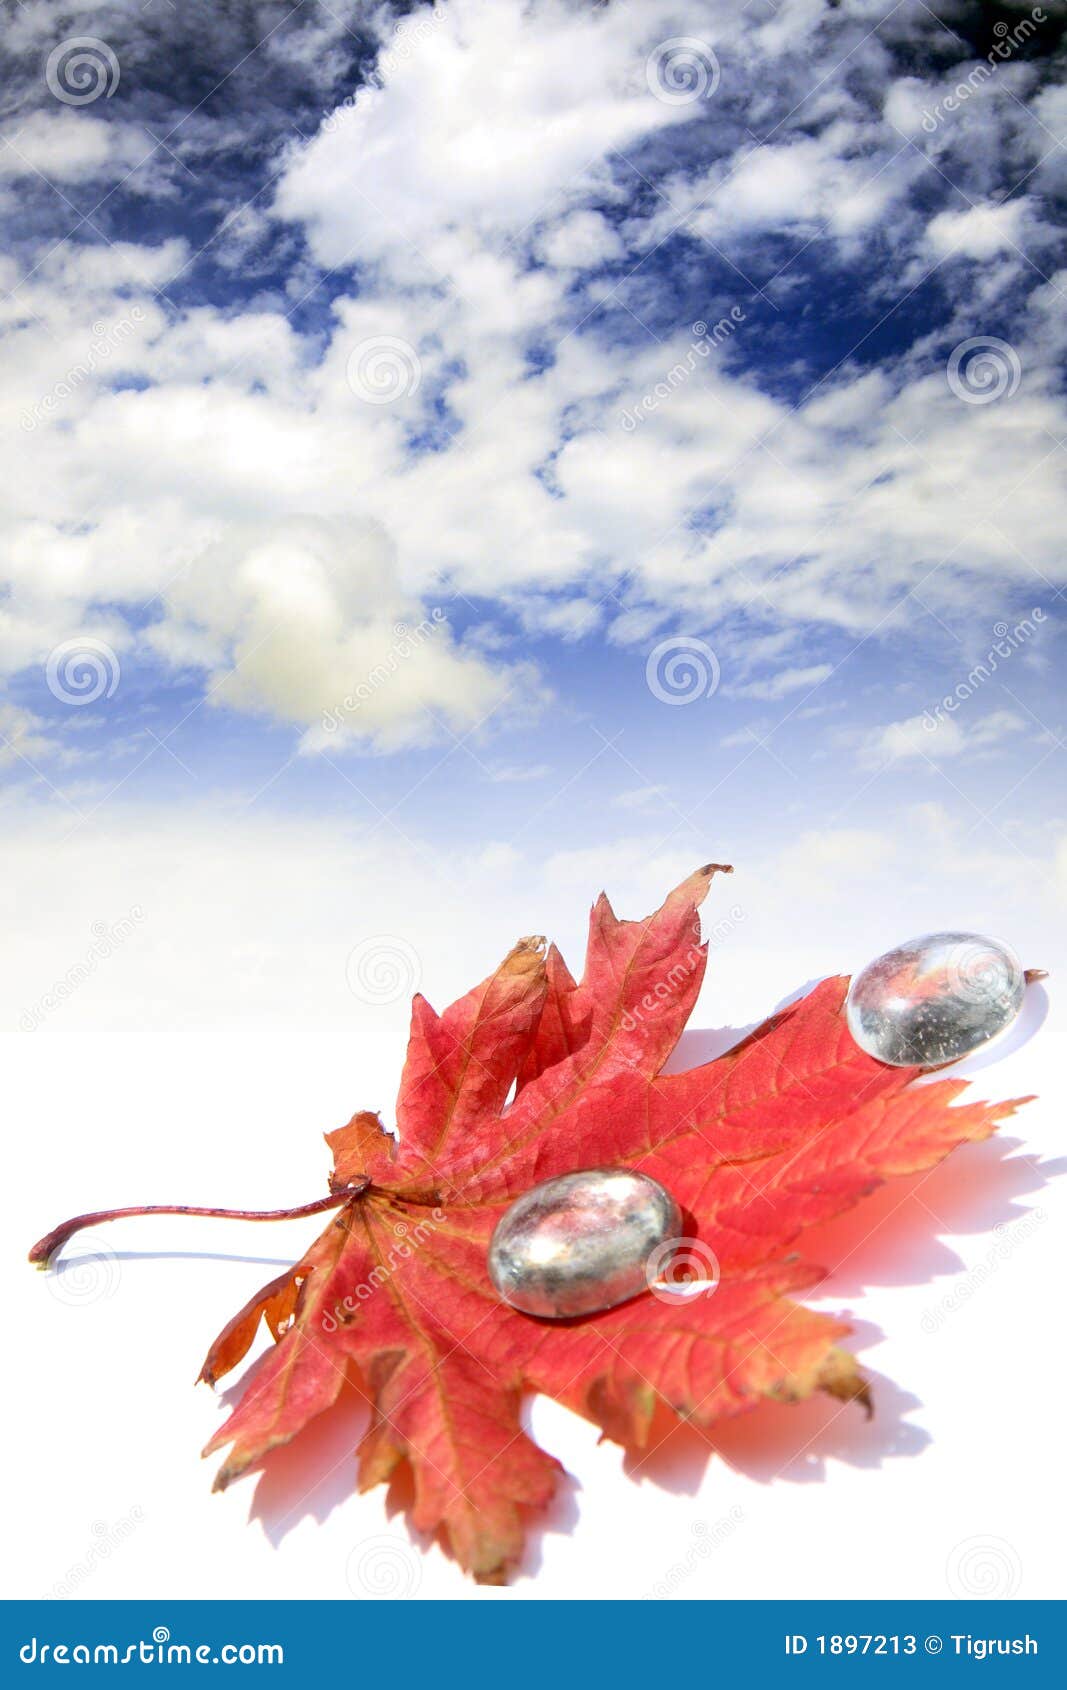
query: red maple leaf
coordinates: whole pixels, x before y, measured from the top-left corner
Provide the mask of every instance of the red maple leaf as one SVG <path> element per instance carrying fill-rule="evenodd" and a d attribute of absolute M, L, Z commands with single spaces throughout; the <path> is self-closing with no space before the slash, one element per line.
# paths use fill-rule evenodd
<path fill-rule="evenodd" d="M 847 979 L 828 979 L 716 1060 L 686 1073 L 661 1073 L 695 1003 L 707 962 L 697 912 L 718 864 L 692 874 L 645 922 L 618 921 L 604 895 L 592 909 L 585 973 L 576 985 L 558 952 L 539 939 L 520 940 L 494 974 L 440 1015 L 417 995 L 397 1107 L 397 1139 L 366 1111 L 329 1135 L 337 1213 L 300 1262 L 254 1297 L 214 1340 L 201 1373 L 212 1384 L 243 1359 L 263 1318 L 277 1342 L 205 1453 L 230 1446 L 215 1485 L 222 1489 L 333 1404 L 347 1378 L 359 1382 L 371 1406 L 372 1422 L 358 1449 L 360 1490 L 388 1480 L 406 1465 L 413 1479 L 412 1523 L 423 1532 L 440 1532 L 462 1566 L 484 1582 L 501 1582 L 521 1554 L 527 1515 L 549 1502 L 561 1469 L 519 1425 L 523 1393 L 544 1392 L 593 1421 L 631 1452 L 645 1448 L 658 1404 L 703 1428 L 768 1399 L 794 1402 L 818 1390 L 869 1405 L 867 1386 L 851 1355 L 837 1345 L 849 1327 L 792 1299 L 822 1276 L 792 1251 L 799 1232 L 848 1208 L 887 1178 L 929 1168 L 962 1141 L 983 1139 L 1022 1102 L 954 1104 L 964 1084 L 950 1079 L 915 1087 L 918 1070 L 882 1066 L 857 1048 L 841 1014 Z M 544 1178 L 595 1166 L 630 1166 L 661 1180 L 683 1208 L 693 1253 L 718 1260 L 715 1293 L 662 1299 L 647 1293 L 601 1314 L 560 1323 L 533 1319 L 501 1303 L 486 1272 L 489 1237 L 510 1201 Z"/>

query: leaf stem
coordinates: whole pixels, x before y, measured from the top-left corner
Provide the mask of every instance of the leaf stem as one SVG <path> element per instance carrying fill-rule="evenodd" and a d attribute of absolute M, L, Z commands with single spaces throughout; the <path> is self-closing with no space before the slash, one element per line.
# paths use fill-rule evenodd
<path fill-rule="evenodd" d="M 114 1220 L 155 1214 L 186 1215 L 256 1221 L 269 1221 L 293 1219 L 312 1215 L 341 1206 L 367 1189 L 370 1178 L 361 1178 L 346 1186 L 312 1202 L 285 1209 L 256 1211 L 182 1205 L 151 1205 L 112 1209 L 83 1214 L 69 1219 L 37 1241 L 29 1252 L 29 1261 L 41 1268 L 47 1267 L 54 1256 L 75 1233 L 84 1228 Z"/>

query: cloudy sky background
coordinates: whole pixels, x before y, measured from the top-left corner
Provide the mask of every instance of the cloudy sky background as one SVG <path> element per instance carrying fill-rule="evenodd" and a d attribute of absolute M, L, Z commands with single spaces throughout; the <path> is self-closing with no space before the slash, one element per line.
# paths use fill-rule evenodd
<path fill-rule="evenodd" d="M 857 908 L 878 910 L 886 937 L 955 919 L 1038 943 L 1067 884 L 1063 767 L 1064 391 L 1065 8 L 809 0 L 677 4 L 459 0 L 430 5 L 4 2 L 0 10 L 0 335 L 0 758 L 9 916 L 44 904 L 44 928 L 16 948 L 12 1016 L 76 956 L 89 924 L 149 904 L 140 1013 L 169 1016 L 174 957 L 205 910 L 228 980 L 204 982 L 208 1010 L 245 1002 L 294 1008 L 299 973 L 341 981 L 345 954 L 375 922 L 433 951 L 473 902 L 493 933 L 540 926 L 608 884 L 624 907 L 710 854 L 750 871 L 736 941 L 853 933 Z M 285 954 L 287 986 L 264 984 Z"/>

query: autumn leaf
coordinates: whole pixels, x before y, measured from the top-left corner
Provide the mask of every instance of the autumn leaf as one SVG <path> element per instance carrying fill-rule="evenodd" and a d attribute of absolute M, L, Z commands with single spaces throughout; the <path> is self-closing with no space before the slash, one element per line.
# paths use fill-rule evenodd
<path fill-rule="evenodd" d="M 393 1136 L 367 1111 L 327 1136 L 340 1208 L 302 1260 L 247 1304 L 212 1344 L 201 1375 L 213 1383 L 244 1358 L 263 1319 L 277 1342 L 205 1453 L 229 1447 L 215 1485 L 225 1487 L 332 1405 L 349 1377 L 359 1382 L 371 1405 L 371 1424 L 357 1452 L 360 1490 L 410 1470 L 414 1528 L 440 1533 L 462 1566 L 483 1582 L 502 1582 L 521 1554 L 528 1517 L 550 1500 L 561 1470 L 521 1429 L 522 1395 L 544 1392 L 592 1421 L 631 1452 L 646 1448 L 658 1404 L 703 1428 L 769 1399 L 793 1403 L 817 1391 L 869 1405 L 867 1383 L 840 1343 L 847 1326 L 794 1300 L 822 1271 L 799 1260 L 794 1247 L 803 1230 L 849 1207 L 887 1178 L 929 1168 L 961 1142 L 985 1138 L 1018 1104 L 956 1103 L 964 1085 L 950 1079 L 914 1087 L 918 1070 L 883 1066 L 857 1049 L 841 1015 L 847 980 L 827 980 L 715 1061 L 685 1073 L 662 1073 L 695 1002 L 707 964 L 697 911 L 720 864 L 692 874 L 645 922 L 619 921 L 603 895 L 593 908 L 584 974 L 576 984 L 557 951 L 538 939 L 521 940 L 492 975 L 440 1015 L 416 996 Z M 489 1236 L 510 1202 L 541 1179 L 594 1166 L 630 1166 L 659 1179 L 683 1206 L 691 1248 L 719 1264 L 714 1293 L 664 1299 L 648 1293 L 599 1315 L 563 1322 L 533 1320 L 500 1302 L 486 1273 Z"/>

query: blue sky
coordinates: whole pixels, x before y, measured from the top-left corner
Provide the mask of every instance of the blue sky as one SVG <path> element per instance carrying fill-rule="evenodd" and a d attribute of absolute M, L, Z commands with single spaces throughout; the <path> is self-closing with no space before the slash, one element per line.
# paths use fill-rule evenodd
<path fill-rule="evenodd" d="M 0 772 L 10 805 L 56 809 L 71 822 L 148 804 L 160 821 L 198 802 L 358 823 L 501 865 L 534 836 L 563 851 L 607 840 L 705 837 L 720 851 L 815 829 L 876 826 L 907 837 L 916 805 L 1053 878 L 1064 835 L 1062 740 L 1064 197 L 1063 7 L 844 3 L 588 5 L 461 0 L 443 6 L 263 5 L 220 18 L 214 6 L 38 4 L 4 6 L 0 177 L 4 488 L 0 505 Z"/>

